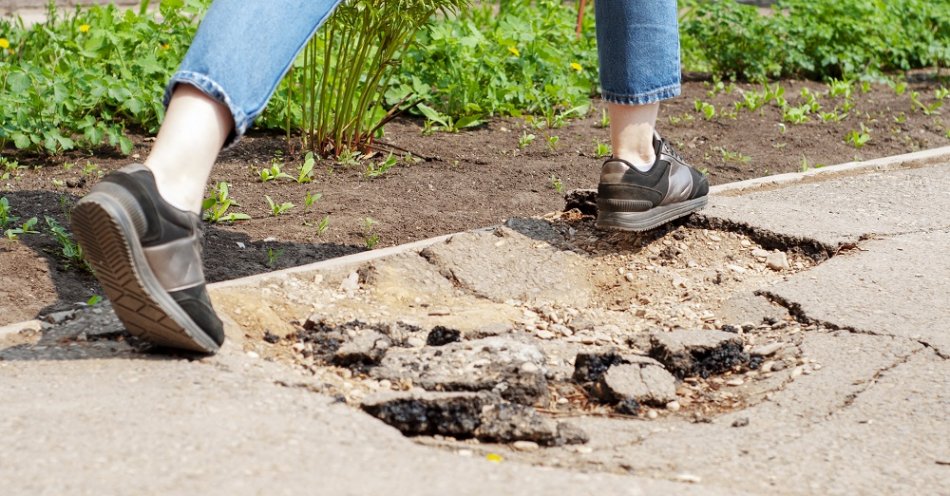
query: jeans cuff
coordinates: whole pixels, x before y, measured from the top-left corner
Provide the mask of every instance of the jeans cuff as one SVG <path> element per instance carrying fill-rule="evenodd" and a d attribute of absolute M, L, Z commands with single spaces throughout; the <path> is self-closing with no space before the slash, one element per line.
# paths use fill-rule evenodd
<path fill-rule="evenodd" d="M 681 83 L 677 83 L 666 86 L 647 92 L 632 94 L 615 93 L 602 90 L 601 94 L 602 100 L 611 103 L 626 105 L 641 105 L 650 104 L 669 99 L 678 96 L 681 92 Z"/>
<path fill-rule="evenodd" d="M 180 83 L 188 83 L 212 99 L 226 106 L 229 110 L 234 121 L 234 126 L 223 146 L 224 151 L 237 143 L 246 132 L 251 123 L 252 119 L 239 109 L 233 102 L 225 90 L 216 82 L 204 74 L 188 71 L 179 71 L 173 75 L 166 87 L 163 99 L 163 105 L 167 108 L 175 87 Z"/>

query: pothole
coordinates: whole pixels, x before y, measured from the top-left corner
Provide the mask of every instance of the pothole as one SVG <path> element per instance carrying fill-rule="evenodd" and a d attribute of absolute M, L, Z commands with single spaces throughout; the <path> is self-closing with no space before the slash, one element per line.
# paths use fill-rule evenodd
<path fill-rule="evenodd" d="M 265 281 L 260 288 L 218 290 L 215 295 L 216 306 L 243 327 L 249 338 L 245 349 L 264 357 L 288 362 L 323 385 L 317 390 L 334 396 L 427 443 L 511 443 L 517 449 L 585 443 L 588 437 L 571 419 L 602 417 L 641 420 L 668 418 L 701 423 L 761 401 L 798 376 L 821 368 L 801 355 L 799 345 L 806 326 L 755 292 L 817 264 L 805 248 L 765 249 L 746 233 L 712 230 L 681 222 L 649 233 L 606 233 L 594 229 L 591 218 L 573 211 L 543 219 L 516 219 L 491 232 L 463 234 L 418 253 L 406 253 L 327 272 L 294 275 Z"/>

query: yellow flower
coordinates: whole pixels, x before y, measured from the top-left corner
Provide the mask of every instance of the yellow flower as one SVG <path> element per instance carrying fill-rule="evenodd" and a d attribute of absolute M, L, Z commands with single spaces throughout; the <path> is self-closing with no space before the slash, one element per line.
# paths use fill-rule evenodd
<path fill-rule="evenodd" d="M 164 50 L 165 50 L 169 49 L 170 45 L 167 43 L 165 43 L 161 45 L 161 49 Z"/>
<path fill-rule="evenodd" d="M 90 29 L 90 25 L 86 24 L 83 24 L 79 26 L 79 31 L 83 33 L 87 33 Z"/>
<path fill-rule="evenodd" d="M 580 72 L 584 69 L 583 68 L 579 63 L 573 62 L 570 65 L 570 67 L 576 71 Z"/>
<path fill-rule="evenodd" d="M 0 38 L 0 48 L 5 49 L 9 48 L 10 46 L 9 40 L 5 38 Z"/>
<path fill-rule="evenodd" d="M 512 46 L 508 46 L 508 51 L 512 54 L 517 57 L 520 57 L 520 52 L 517 47 Z"/>
<path fill-rule="evenodd" d="M 493 462 L 498 463 L 503 461 L 503 457 L 500 455 L 494 453 L 490 453 L 486 455 L 486 459 L 489 461 Z"/>

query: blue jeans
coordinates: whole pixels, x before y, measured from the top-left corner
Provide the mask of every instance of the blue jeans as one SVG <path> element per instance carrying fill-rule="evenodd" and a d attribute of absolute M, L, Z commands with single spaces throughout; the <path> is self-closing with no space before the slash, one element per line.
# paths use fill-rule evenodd
<path fill-rule="evenodd" d="M 308 40 L 329 16 L 340 0 L 215 0 L 206 14 L 180 67 L 169 83 L 165 95 L 166 106 L 175 86 L 180 83 L 190 84 L 230 108 L 235 126 L 228 145 L 240 138 L 264 108 L 280 81 Z M 674 97 L 680 93 L 680 63 L 676 0 L 596 0 L 595 5 L 601 89 L 604 101 L 622 104 L 647 104 Z"/>

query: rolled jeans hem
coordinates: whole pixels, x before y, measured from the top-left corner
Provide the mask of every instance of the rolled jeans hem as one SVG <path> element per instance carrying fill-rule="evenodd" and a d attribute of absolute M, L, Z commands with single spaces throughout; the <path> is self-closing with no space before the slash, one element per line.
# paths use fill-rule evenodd
<path fill-rule="evenodd" d="M 234 121 L 234 125 L 225 142 L 223 148 L 226 149 L 237 143 L 246 132 L 254 120 L 254 116 L 247 115 L 230 97 L 223 87 L 205 74 L 189 71 L 178 71 L 172 77 L 166 87 L 163 99 L 163 104 L 167 109 L 175 88 L 179 83 L 185 83 L 194 87 L 212 99 L 227 107 Z"/>
<path fill-rule="evenodd" d="M 626 105 L 643 105 L 655 103 L 664 100 L 670 99 L 677 96 L 681 93 L 681 83 L 665 86 L 658 89 L 647 92 L 631 95 L 602 91 L 602 100 L 611 103 Z"/>

